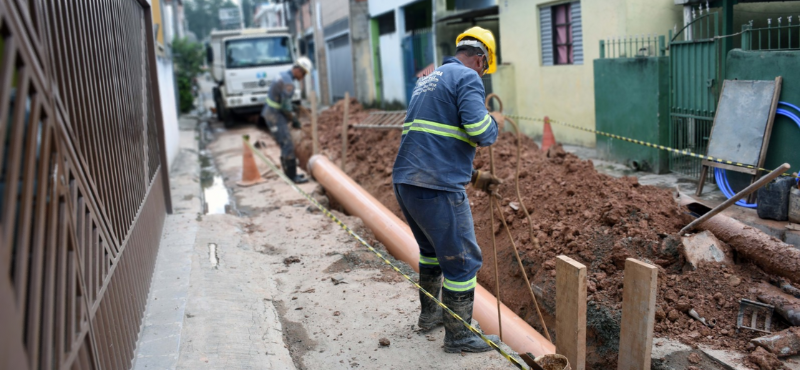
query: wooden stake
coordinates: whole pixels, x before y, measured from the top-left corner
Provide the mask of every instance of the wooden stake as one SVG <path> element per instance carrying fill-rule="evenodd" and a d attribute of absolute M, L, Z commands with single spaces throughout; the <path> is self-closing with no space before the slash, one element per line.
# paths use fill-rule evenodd
<path fill-rule="evenodd" d="M 309 90 L 309 97 L 311 108 L 312 139 L 312 154 L 314 155 L 319 154 L 319 143 L 317 115 L 317 106 L 316 95 L 314 90 Z"/>
<path fill-rule="evenodd" d="M 340 167 L 343 172 L 347 172 L 345 170 L 347 150 L 348 140 L 348 135 L 349 111 L 349 92 L 345 92 L 344 114 L 343 118 L 342 133 L 342 151 L 341 162 Z"/>
<path fill-rule="evenodd" d="M 556 353 L 566 356 L 573 370 L 585 370 L 586 354 L 586 330 L 587 294 L 587 267 L 567 256 L 557 256 L 556 264 Z"/>
<path fill-rule="evenodd" d="M 632 370 L 651 369 L 651 350 L 652 349 L 657 281 L 658 269 L 654 266 L 628 257 L 625 263 L 621 330 L 619 346 L 618 370 Z"/>

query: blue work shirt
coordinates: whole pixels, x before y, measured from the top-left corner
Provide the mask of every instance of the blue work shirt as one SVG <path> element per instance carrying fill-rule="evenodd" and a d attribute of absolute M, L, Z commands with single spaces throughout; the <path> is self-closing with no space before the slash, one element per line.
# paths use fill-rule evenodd
<path fill-rule="evenodd" d="M 477 146 L 489 146 L 497 140 L 498 126 L 485 107 L 485 93 L 482 81 L 477 72 L 465 66 L 455 57 L 444 58 L 444 63 L 429 75 L 418 80 L 409 103 L 399 150 L 393 168 L 393 184 L 407 184 L 425 188 L 447 191 L 462 191 L 471 178 L 472 166 Z"/>
<path fill-rule="evenodd" d="M 292 99 L 295 87 L 293 81 L 292 69 L 280 73 L 276 76 L 269 87 L 266 100 L 268 106 L 274 109 L 292 112 Z"/>

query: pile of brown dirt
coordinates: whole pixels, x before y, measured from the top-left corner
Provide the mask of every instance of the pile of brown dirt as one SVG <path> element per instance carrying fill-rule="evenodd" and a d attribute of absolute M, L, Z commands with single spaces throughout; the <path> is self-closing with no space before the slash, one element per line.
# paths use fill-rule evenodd
<path fill-rule="evenodd" d="M 624 260 L 630 256 L 659 266 L 659 284 L 655 332 L 657 336 L 675 338 L 689 344 L 707 344 L 713 347 L 747 350 L 749 340 L 759 335 L 744 331 L 736 333 L 735 323 L 740 298 L 756 299 L 755 293 L 748 290 L 755 282 L 768 281 L 769 277 L 750 263 L 731 266 L 702 265 L 695 271 L 684 271 L 680 240 L 674 236 L 691 218 L 678 205 L 670 191 L 650 186 L 641 186 L 634 177 L 614 178 L 597 172 L 591 161 L 585 161 L 557 147 L 544 154 L 529 137 L 522 137 L 520 189 L 541 246 L 535 250 L 529 236 L 528 221 L 521 209 L 514 211 L 509 204 L 517 201 L 514 185 L 516 162 L 516 135 L 507 132 L 501 134 L 493 148 L 496 173 L 504 181 L 499 190 L 502 197 L 500 212 L 510 228 L 551 333 L 555 323 L 555 257 L 564 254 L 586 265 L 589 279 L 588 328 L 588 361 L 592 368 L 615 367 L 620 327 Z M 483 251 L 484 265 L 477 280 L 495 294 L 494 259 L 491 242 L 492 229 L 497 241 L 501 300 L 536 329 L 541 328 L 506 232 L 496 216 L 493 228 L 490 219 L 488 195 L 467 187 L 477 238 Z M 355 129 L 351 126 L 348 131 L 347 173 L 399 217 L 403 219 L 392 190 L 391 172 L 401 135 L 400 130 Z M 338 163 L 341 153 L 342 101 L 319 116 L 319 134 L 322 151 Z M 311 153 L 310 126 L 305 125 L 303 141 L 298 145 L 298 157 L 304 167 Z M 480 148 L 473 164 L 476 169 L 489 170 L 489 149 Z M 715 319 L 717 324 L 713 330 L 690 318 L 686 313 L 691 307 L 708 320 Z M 350 109 L 350 125 L 358 123 L 368 114 L 353 100 Z M 779 330 L 786 325 L 776 318 L 773 325 Z"/>

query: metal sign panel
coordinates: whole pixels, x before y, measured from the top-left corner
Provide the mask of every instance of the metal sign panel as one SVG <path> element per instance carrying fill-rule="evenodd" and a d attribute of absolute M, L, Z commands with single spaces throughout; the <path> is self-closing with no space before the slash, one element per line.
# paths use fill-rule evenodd
<path fill-rule="evenodd" d="M 751 165 L 758 165 L 765 133 L 771 110 L 772 103 L 776 85 L 776 81 L 760 81 L 726 80 L 720 99 L 716 116 L 709 141 L 708 150 L 708 155 L 714 157 Z"/>

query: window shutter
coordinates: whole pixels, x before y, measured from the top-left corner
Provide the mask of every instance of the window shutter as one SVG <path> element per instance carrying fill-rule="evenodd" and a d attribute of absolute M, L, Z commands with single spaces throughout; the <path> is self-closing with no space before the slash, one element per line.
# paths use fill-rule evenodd
<path fill-rule="evenodd" d="M 549 7 L 540 8 L 540 26 L 541 42 L 542 64 L 546 66 L 551 66 L 554 64 L 553 45 L 553 32 L 551 8 Z"/>
<path fill-rule="evenodd" d="M 580 1 L 575 1 L 570 4 L 571 12 L 573 57 L 573 64 L 579 65 L 583 64 L 584 59 L 583 52 L 582 26 Z"/>

